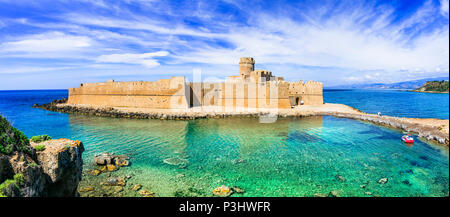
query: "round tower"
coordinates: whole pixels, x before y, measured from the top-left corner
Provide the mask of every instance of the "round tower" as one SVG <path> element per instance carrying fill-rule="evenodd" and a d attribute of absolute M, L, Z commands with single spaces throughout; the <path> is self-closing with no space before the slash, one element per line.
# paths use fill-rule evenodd
<path fill-rule="evenodd" d="M 250 72 L 253 71 L 254 71 L 254 66 L 255 62 L 253 58 L 249 57 L 243 57 L 241 58 L 240 59 L 240 63 L 239 61 L 240 67 L 240 75 L 245 78 L 250 76 Z"/>

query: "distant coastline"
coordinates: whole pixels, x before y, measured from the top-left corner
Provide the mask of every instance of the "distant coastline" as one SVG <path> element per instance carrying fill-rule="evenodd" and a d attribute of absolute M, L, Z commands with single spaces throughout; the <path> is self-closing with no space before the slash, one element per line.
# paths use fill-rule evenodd
<path fill-rule="evenodd" d="M 426 82 L 433 81 L 447 81 L 450 79 L 447 77 L 435 77 L 431 78 L 427 78 L 416 80 L 405 81 L 393 83 L 381 83 L 355 84 L 341 85 L 328 87 L 324 87 L 324 88 L 331 89 L 361 89 L 392 90 L 410 90 L 417 89 L 423 86 Z"/>
<path fill-rule="evenodd" d="M 442 92 L 438 91 L 427 91 L 413 90 L 408 90 L 406 91 L 412 92 L 427 93 L 438 93 L 445 94 L 449 94 L 449 91 Z"/>
<path fill-rule="evenodd" d="M 441 80 L 443 81 L 430 81 L 426 82 L 423 86 L 414 90 L 411 91 L 416 92 L 435 93 L 449 93 L 449 81 Z"/>

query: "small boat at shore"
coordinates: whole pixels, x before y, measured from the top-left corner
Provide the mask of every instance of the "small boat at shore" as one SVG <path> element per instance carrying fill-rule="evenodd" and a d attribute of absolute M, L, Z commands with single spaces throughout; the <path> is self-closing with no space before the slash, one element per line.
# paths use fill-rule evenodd
<path fill-rule="evenodd" d="M 406 135 L 403 135 L 401 138 L 402 141 L 406 143 L 414 143 L 414 141 L 413 137 L 410 136 L 410 134 Z"/>

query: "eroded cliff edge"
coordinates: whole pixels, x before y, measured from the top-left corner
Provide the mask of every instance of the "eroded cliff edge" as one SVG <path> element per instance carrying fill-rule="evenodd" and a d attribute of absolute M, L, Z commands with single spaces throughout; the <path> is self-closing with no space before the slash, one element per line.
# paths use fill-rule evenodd
<path fill-rule="evenodd" d="M 9 124 L 6 119 L 0 116 L 0 197 L 69 197 L 78 196 L 77 188 L 82 174 L 82 154 L 84 147 L 80 141 L 74 141 L 67 139 L 50 140 L 37 143 L 32 142 L 21 132 Z"/>

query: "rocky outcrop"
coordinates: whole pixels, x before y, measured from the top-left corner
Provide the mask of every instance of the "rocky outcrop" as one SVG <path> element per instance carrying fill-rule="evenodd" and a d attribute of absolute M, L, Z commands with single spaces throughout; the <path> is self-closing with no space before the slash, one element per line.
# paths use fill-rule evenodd
<path fill-rule="evenodd" d="M 130 165 L 129 158 L 128 156 L 124 155 L 115 155 L 108 153 L 101 153 L 103 154 L 99 154 L 94 157 L 95 168 L 93 169 L 87 170 L 86 173 L 90 175 L 97 176 L 105 172 L 112 172 L 117 170 L 121 167 L 125 167 Z"/>
<path fill-rule="evenodd" d="M 0 171 L 2 174 L 2 181 L 9 180 L 9 178 L 19 174 L 23 176 L 23 183 L 19 184 L 15 183 L 7 188 L 3 189 L 1 193 L 5 196 L 14 197 L 67 197 L 78 196 L 77 188 L 78 184 L 81 179 L 82 167 L 82 153 L 84 150 L 83 144 L 79 141 L 74 141 L 66 139 L 44 141 L 38 144 L 30 143 L 33 148 L 37 145 L 45 146 L 45 149 L 41 151 L 33 151 L 32 156 L 21 152 L 16 152 L 10 155 L 4 155 L 0 154 Z"/>
<path fill-rule="evenodd" d="M 433 123 L 427 123 L 426 119 L 405 118 L 401 118 L 386 116 L 380 116 L 369 114 L 360 114 L 338 113 L 328 113 L 322 113 L 322 115 L 331 115 L 337 117 L 343 118 L 347 118 L 369 122 L 380 125 L 399 129 L 416 134 L 420 137 L 424 138 L 428 140 L 437 142 L 448 147 L 449 145 L 449 135 L 447 131 L 443 130 L 441 126 L 437 126 Z M 448 120 L 437 120 L 440 122 L 446 122 L 447 129 L 448 130 Z M 434 121 L 430 119 L 430 122 Z"/>
<path fill-rule="evenodd" d="M 96 116 L 103 117 L 124 118 L 141 119 L 149 119 L 172 120 L 190 120 L 206 118 L 216 118 L 239 117 L 252 117 L 257 118 L 263 115 L 267 114 L 267 112 L 262 112 L 239 114 L 233 114 L 224 112 L 211 114 L 212 113 L 201 113 L 179 112 L 175 113 L 159 112 L 128 112 L 119 110 L 115 108 L 110 107 L 98 108 L 79 106 L 68 104 L 60 104 L 51 102 L 53 103 L 38 105 L 33 105 L 34 108 L 39 108 L 44 109 L 50 111 L 76 114 Z"/>
<path fill-rule="evenodd" d="M 67 196 L 77 196 L 77 187 L 80 180 L 81 180 L 83 163 L 82 158 L 82 153 L 84 150 L 83 144 L 79 141 L 74 141 L 67 139 L 59 139 L 57 140 L 53 140 L 42 142 L 38 144 L 32 142 L 31 144 L 34 148 L 38 145 L 44 145 L 45 149 L 42 151 L 37 151 L 37 160 L 40 166 L 41 166 L 46 178 L 46 186 L 45 193 L 48 196 L 58 197 Z"/>
<path fill-rule="evenodd" d="M 11 197 L 35 197 L 46 196 L 50 197 L 71 196 L 78 196 L 77 190 L 78 184 L 81 179 L 82 165 L 82 153 L 84 150 L 83 144 L 79 141 L 73 141 L 68 139 L 50 140 L 38 143 L 34 143 L 29 140 L 19 131 L 10 125 L 4 118 L 0 116 L 0 197 L 4 196 Z"/>
<path fill-rule="evenodd" d="M 94 163 L 99 166 L 101 166 L 114 165 L 120 167 L 128 166 L 129 164 L 129 157 L 125 155 L 115 155 L 108 153 L 101 153 L 103 154 L 96 155 L 94 158 Z"/>

